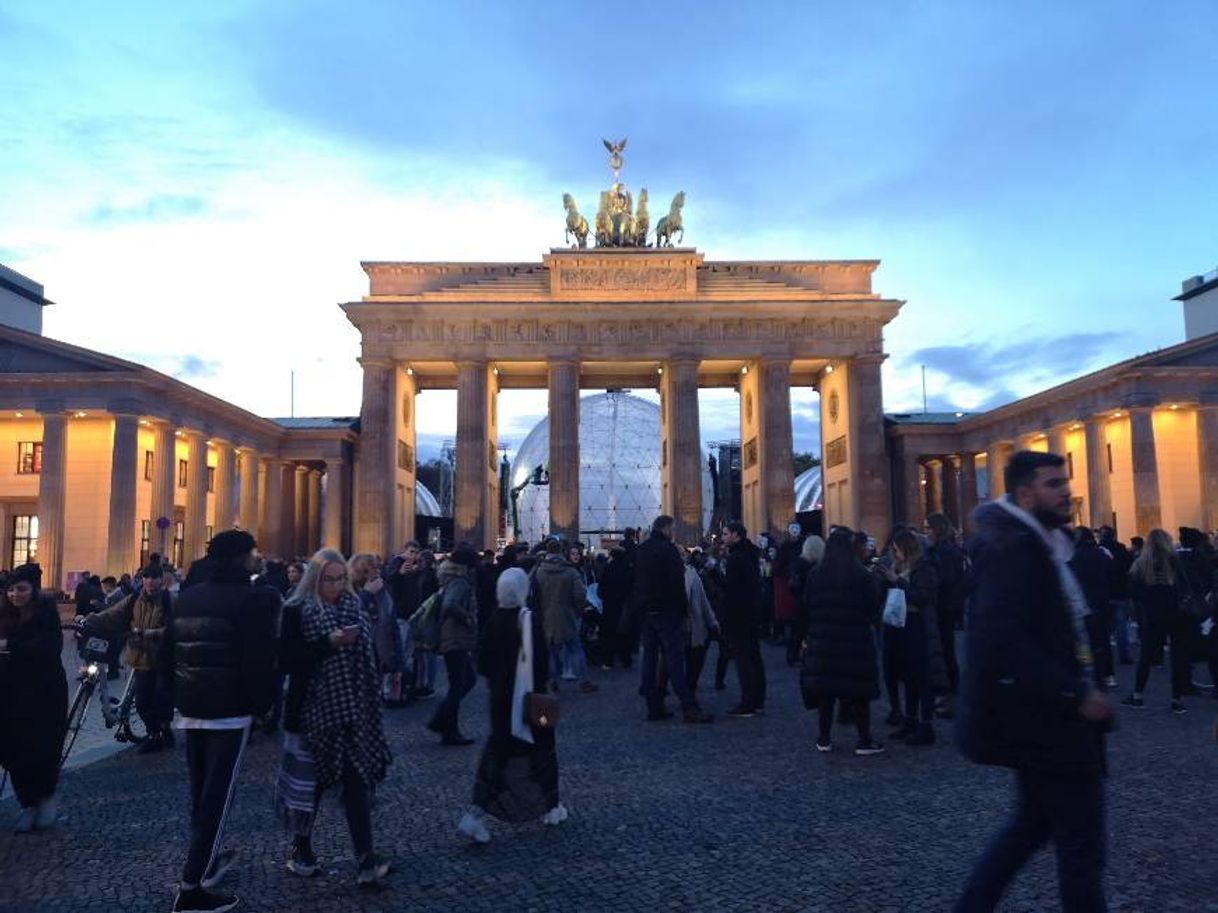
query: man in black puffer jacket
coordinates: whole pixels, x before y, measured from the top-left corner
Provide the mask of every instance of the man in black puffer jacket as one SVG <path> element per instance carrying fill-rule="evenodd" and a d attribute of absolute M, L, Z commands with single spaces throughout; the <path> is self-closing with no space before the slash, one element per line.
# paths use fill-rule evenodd
<path fill-rule="evenodd" d="M 732 658 L 736 660 L 741 692 L 740 704 L 728 711 L 728 716 L 746 718 L 764 711 L 767 687 L 765 670 L 760 648 L 761 605 L 760 550 L 748 539 L 746 526 L 736 520 L 727 524 L 725 538 L 728 548 L 725 587 L 723 633 L 730 646 Z"/>
<path fill-rule="evenodd" d="M 957 742 L 966 756 L 978 763 L 1010 767 L 1016 771 L 1017 801 L 1014 815 L 977 864 L 955 909 L 959 913 L 992 912 L 1016 872 L 1050 839 L 1056 844 L 1062 910 L 1072 913 L 1105 910 L 1102 879 L 1105 850 L 1103 777 L 1105 772 L 1104 729 L 1110 724 L 1112 707 L 1091 681 L 1092 658 L 1085 620 L 1088 608 L 1081 588 L 1067 564 L 1073 548 L 1063 528 L 1071 518 L 1070 486 L 1063 457 L 1023 450 L 1012 457 L 1005 470 L 1007 496 L 977 509 L 972 554 L 975 584 L 957 717 Z"/>
<path fill-rule="evenodd" d="M 235 897 L 210 893 L 231 863 L 231 853 L 218 853 L 252 719 L 262 716 L 271 706 L 275 676 L 275 626 L 281 598 L 272 587 L 252 587 L 251 580 L 257 565 L 254 537 L 237 529 L 215 535 L 206 549 L 211 563 L 209 579 L 181 593 L 171 625 L 171 634 L 175 703 L 180 715 L 179 726 L 186 731 L 186 752 L 190 779 L 191 836 L 174 912 L 231 910 L 238 903 Z"/>

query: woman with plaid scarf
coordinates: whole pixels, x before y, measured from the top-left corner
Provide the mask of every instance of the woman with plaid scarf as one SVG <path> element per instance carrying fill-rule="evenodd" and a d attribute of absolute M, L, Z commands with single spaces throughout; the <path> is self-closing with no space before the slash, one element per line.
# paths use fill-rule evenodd
<path fill-rule="evenodd" d="M 381 881 L 390 870 L 389 863 L 372 851 L 371 801 L 376 785 L 381 782 L 392 759 L 383 733 L 380 706 L 380 679 L 373 645 L 372 622 L 350 585 L 346 563 L 337 551 L 324 549 L 313 555 L 292 601 L 300 604 L 300 632 L 306 644 L 327 644 L 333 648 L 321 654 L 311 673 L 301 711 L 305 747 L 313 763 L 316 805 L 327 789 L 340 785 L 347 822 L 359 867 L 357 884 L 366 885 Z"/>

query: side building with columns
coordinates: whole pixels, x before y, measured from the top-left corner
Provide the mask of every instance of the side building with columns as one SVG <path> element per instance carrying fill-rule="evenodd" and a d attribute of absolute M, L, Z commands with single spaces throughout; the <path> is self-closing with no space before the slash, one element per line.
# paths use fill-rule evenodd
<path fill-rule="evenodd" d="M 984 413 L 893 414 L 885 417 L 893 483 L 893 513 L 898 522 L 920 524 L 928 512 L 943 511 L 965 530 L 977 501 L 1003 494 L 1003 469 L 1012 452 L 1023 449 L 1051 451 L 1065 456 L 1072 481 L 1075 523 L 1095 528 L 1110 524 L 1125 541 L 1160 526 L 1176 537 L 1180 527 L 1218 530 L 1218 333 L 1197 338 L 1113 365 Z"/>
<path fill-rule="evenodd" d="M 286 557 L 308 554 L 324 543 L 350 549 L 352 470 L 358 436 L 356 419 L 265 419 L 146 367 L 11 327 L 0 325 L 0 568 L 38 560 L 46 588 L 65 589 L 74 573 L 117 574 L 134 571 L 151 551 L 159 553 L 180 567 L 201 556 L 213 531 L 238 526 L 254 533 L 264 553 Z"/>

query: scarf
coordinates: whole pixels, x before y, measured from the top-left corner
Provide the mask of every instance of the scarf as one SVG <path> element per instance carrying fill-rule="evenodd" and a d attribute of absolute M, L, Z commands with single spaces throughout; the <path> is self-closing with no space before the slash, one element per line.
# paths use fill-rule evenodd
<path fill-rule="evenodd" d="M 1073 556 L 1074 546 L 1068 534 L 1062 529 L 1048 530 L 1032 515 L 1015 504 L 1008 495 L 998 499 L 994 502 L 1034 532 L 1047 550 L 1057 573 L 1058 581 L 1071 613 L 1076 657 L 1084 673 L 1084 681 L 1091 683 L 1094 662 L 1085 620 L 1091 612 L 1078 581 L 1068 563 Z"/>
<path fill-rule="evenodd" d="M 521 644 L 516 667 L 511 706 L 511 732 L 514 737 L 530 744 L 535 743 L 532 731 L 525 718 L 524 704 L 527 694 L 533 691 L 534 685 L 532 611 L 526 607 L 522 607 L 518 615 L 517 623 L 520 630 Z"/>
<path fill-rule="evenodd" d="M 319 662 L 310 682 L 302 710 L 304 734 L 317 768 L 317 782 L 322 789 L 340 782 L 345 764 L 352 766 L 370 789 L 384 779 L 386 769 L 392 760 L 383 732 L 380 710 L 380 680 L 373 647 L 370 617 L 361 608 L 359 597 L 346 591 L 333 606 L 311 597 L 301 605 L 302 633 L 306 641 L 312 643 L 327 639 L 332 632 L 344 627 L 359 626 L 359 637 L 355 644 L 334 650 Z"/>

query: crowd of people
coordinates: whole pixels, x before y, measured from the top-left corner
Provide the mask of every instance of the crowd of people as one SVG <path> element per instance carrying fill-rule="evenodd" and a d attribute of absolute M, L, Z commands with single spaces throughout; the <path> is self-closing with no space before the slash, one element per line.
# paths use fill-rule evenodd
<path fill-rule="evenodd" d="M 391 866 L 374 848 L 373 797 L 392 763 L 383 714 L 435 697 L 440 664 L 447 686 L 425 725 L 448 747 L 473 745 L 461 722 L 461 706 L 480 674 L 487 682 L 490 727 L 457 831 L 476 843 L 491 840 L 490 821 L 562 823 L 569 813 L 560 800 L 555 698 L 565 688 L 596 701 L 590 669 L 639 668 L 639 691 L 650 723 L 671 719 L 670 693 L 685 724 L 712 723 L 698 698 L 712 645 L 718 646 L 712 687 L 723 691 L 733 662 L 740 691 L 729 718 L 764 716 L 769 683 L 761 645 L 770 640 L 796 668 L 804 707 L 817 713 L 814 748 L 833 751 L 835 724 L 854 727 L 858 757 L 881 754 L 870 705 L 886 696 L 888 737 L 915 748 L 935 743 L 940 721 L 956 718 L 956 742 L 971 759 L 1017 769 L 1017 815 L 982 858 L 958 910 L 991 910 L 1030 851 L 1052 837 L 1073 866 L 1062 869 L 1062 895 L 1068 910 L 1100 910 L 1103 733 L 1111 721 L 1116 665 L 1137 662 L 1134 689 L 1119 705 L 1142 710 L 1152 667 L 1170 663 L 1170 712 L 1185 713 L 1196 663 L 1208 663 L 1210 692 L 1218 698 L 1217 561 L 1212 540 L 1198 530 L 1181 529 L 1178 544 L 1159 528 L 1125 548 L 1111 528 L 1070 530 L 1068 488 L 1060 457 L 1023 453 L 1007 466 L 1007 497 L 979 508 L 967 542 L 944 514 L 932 514 L 921 527 L 896 527 L 882 545 L 862 531 L 833 526 L 823 538 L 792 526 L 783 536 L 754 536 L 738 521 L 691 549 L 673 542 L 674 519 L 661 515 L 647 532 L 632 529 L 607 554 L 554 539 L 481 552 L 463 543 L 441 556 L 410 542 L 391 558 L 323 549 L 304 561 L 262 560 L 246 531 L 222 531 L 184 576 L 155 555 L 133 576 L 86 577 L 73 595 L 81 632 L 109 640 L 116 675 L 122 649 L 147 737 L 138 751 L 153 754 L 184 737 L 191 805 L 190 840 L 174 911 L 229 910 L 237 900 L 217 890 L 233 858 L 223 847 L 225 820 L 251 731 L 283 732 L 274 808 L 288 834 L 287 869 L 306 878 L 320 871 L 311 836 L 326 794 L 340 795 L 360 885 L 379 884 Z M 21 803 L 18 832 L 52 828 L 67 697 L 58 609 L 42 588 L 36 564 L 8 573 L 0 606 L 0 760 Z M 961 630 L 969 639 L 961 663 L 956 641 Z"/>

